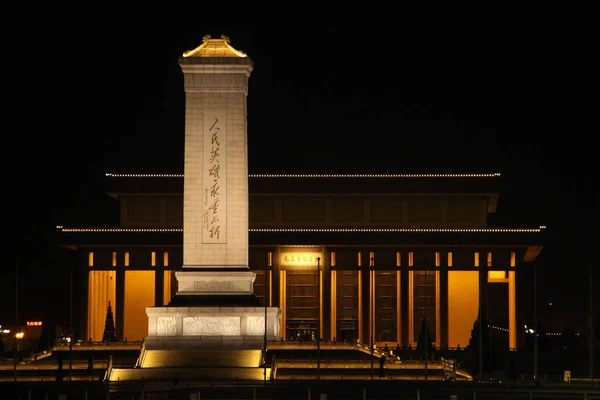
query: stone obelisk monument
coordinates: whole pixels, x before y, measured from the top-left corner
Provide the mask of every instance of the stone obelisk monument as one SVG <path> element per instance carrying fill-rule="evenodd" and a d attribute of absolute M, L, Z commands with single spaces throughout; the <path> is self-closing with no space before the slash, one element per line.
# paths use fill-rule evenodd
<path fill-rule="evenodd" d="M 146 353 L 140 360 L 140 367 L 168 367 L 205 365 L 212 358 L 206 352 L 233 351 L 261 351 L 266 336 L 268 341 L 281 341 L 279 326 L 281 309 L 261 306 L 253 292 L 254 273 L 249 270 L 249 216 L 247 130 L 247 105 L 248 83 L 254 64 L 246 54 L 232 47 L 228 37 L 213 39 L 207 35 L 196 49 L 185 52 L 178 60 L 183 72 L 186 97 L 183 249 L 183 270 L 176 273 L 179 288 L 174 299 L 167 307 L 147 307 L 149 326 L 143 349 Z M 231 361 L 231 366 L 241 367 L 258 366 L 260 360 L 252 356 Z M 168 358 L 155 351 L 170 351 Z"/>

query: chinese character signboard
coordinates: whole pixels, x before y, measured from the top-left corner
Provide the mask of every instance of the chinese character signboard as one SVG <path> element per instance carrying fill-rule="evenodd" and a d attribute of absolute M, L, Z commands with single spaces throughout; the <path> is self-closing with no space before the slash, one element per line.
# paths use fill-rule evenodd
<path fill-rule="evenodd" d="M 317 263 L 317 259 L 321 258 L 320 262 L 320 266 L 323 267 L 323 259 L 322 253 L 314 252 L 282 252 L 280 256 L 280 267 L 305 267 L 301 269 L 309 269 L 314 268 L 316 271 Z"/>

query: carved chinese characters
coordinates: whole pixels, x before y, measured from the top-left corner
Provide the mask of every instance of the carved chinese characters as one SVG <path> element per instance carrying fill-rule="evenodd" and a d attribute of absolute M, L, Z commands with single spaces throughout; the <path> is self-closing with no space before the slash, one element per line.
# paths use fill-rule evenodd
<path fill-rule="evenodd" d="M 204 243 L 226 243 L 226 184 L 227 180 L 226 169 L 226 159 L 227 151 L 226 146 L 227 138 L 225 113 L 205 113 L 204 118 L 203 177 L 203 191 L 202 195 L 203 207 L 202 239 Z"/>

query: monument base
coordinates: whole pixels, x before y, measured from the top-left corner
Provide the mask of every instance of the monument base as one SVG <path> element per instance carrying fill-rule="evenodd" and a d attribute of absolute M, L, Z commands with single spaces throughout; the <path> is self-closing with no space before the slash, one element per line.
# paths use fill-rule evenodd
<path fill-rule="evenodd" d="M 262 352 L 265 345 L 265 328 L 267 342 L 281 342 L 280 321 L 282 310 L 275 307 L 243 307 L 209 306 L 174 307 L 146 307 L 148 319 L 148 335 L 144 340 L 137 368 L 208 366 L 257 367 L 262 366 Z"/>
<path fill-rule="evenodd" d="M 148 319 L 148 334 L 143 343 L 135 368 L 153 370 L 167 368 L 172 370 L 188 368 L 227 371 L 228 369 L 238 377 L 240 373 L 257 375 L 256 368 L 266 368 L 264 360 L 267 342 L 281 342 L 280 325 L 282 310 L 278 308 L 260 306 L 258 299 L 253 292 L 254 273 L 246 270 L 236 271 L 216 271 L 212 270 L 192 271 L 188 270 L 176 273 L 179 289 L 174 298 L 167 306 L 145 308 Z"/>

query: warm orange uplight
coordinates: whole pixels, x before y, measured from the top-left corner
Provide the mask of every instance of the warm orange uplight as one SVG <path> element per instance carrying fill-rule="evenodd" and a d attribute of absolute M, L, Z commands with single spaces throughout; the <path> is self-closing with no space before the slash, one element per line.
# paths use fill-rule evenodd
<path fill-rule="evenodd" d="M 40 321 L 28 321 L 27 320 L 26 325 L 31 327 L 32 326 L 42 326 L 42 322 Z"/>
<path fill-rule="evenodd" d="M 23 339 L 24 335 L 24 333 L 23 332 L 19 332 L 15 334 L 15 338 L 18 339 Z"/>

